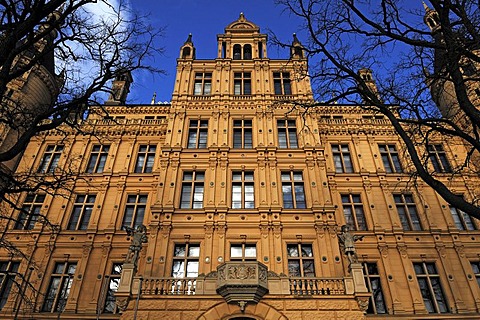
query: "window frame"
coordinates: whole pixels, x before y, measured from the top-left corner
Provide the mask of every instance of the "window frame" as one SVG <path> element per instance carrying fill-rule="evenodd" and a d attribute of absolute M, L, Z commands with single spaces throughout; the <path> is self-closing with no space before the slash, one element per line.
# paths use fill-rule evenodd
<path fill-rule="evenodd" d="M 395 205 L 403 230 L 408 231 L 424 231 L 418 212 L 416 203 L 413 194 L 409 193 L 393 193 L 393 197 Z M 401 197 L 402 202 L 397 202 L 398 197 Z M 411 197 L 411 201 L 407 201 L 406 197 Z M 414 213 L 415 217 L 412 217 L 412 212 Z M 403 210 L 399 210 L 400 207 Z M 403 220 L 402 217 L 406 217 Z M 400 213 L 403 212 L 404 214 Z"/>
<path fill-rule="evenodd" d="M 287 243 L 286 246 L 287 268 L 289 277 L 304 278 L 315 278 L 316 276 L 315 259 L 313 243 L 296 242 L 298 243 Z M 298 267 L 301 275 L 292 275 L 291 272 L 290 262 L 298 261 Z M 302 249 L 305 247 L 310 247 L 311 256 L 305 255 L 304 257 Z M 297 256 L 290 255 L 289 247 L 293 248 L 293 247 L 297 246 Z M 305 271 L 305 263 L 307 262 L 311 263 L 312 270 L 307 273 Z"/>
<path fill-rule="evenodd" d="M 148 194 L 144 193 L 134 194 L 127 194 L 125 200 L 125 207 L 124 214 L 122 220 L 121 228 L 122 230 L 126 227 L 132 228 L 136 228 L 137 226 L 142 225 L 144 220 L 147 215 L 146 214 L 148 199 Z M 129 208 L 132 208 L 131 213 L 131 217 L 127 216 L 130 214 Z M 129 201 L 135 197 L 135 201 L 133 202 Z M 145 202 L 141 202 L 138 200 L 142 200 L 145 199 Z M 130 220 L 128 224 L 126 223 Z"/>
<path fill-rule="evenodd" d="M 41 308 L 41 312 L 48 312 L 52 313 L 57 312 L 63 312 L 66 305 L 67 305 L 73 283 L 74 278 L 76 271 L 77 266 L 77 262 L 71 262 L 67 261 L 61 262 L 57 261 L 54 263 L 54 267 L 50 275 L 50 279 L 44 299 Z M 55 279 L 59 279 L 58 286 L 54 289 L 54 283 Z M 57 272 L 59 265 L 63 265 L 63 268 L 61 272 Z M 52 301 L 50 306 L 47 305 L 47 301 Z M 74 268 L 73 273 L 70 272 L 72 267 Z M 63 305 L 59 305 L 62 300 Z M 49 299 L 48 296 L 54 296 Z M 64 296 L 65 292 L 67 294 Z"/>
<path fill-rule="evenodd" d="M 433 262 L 413 262 L 413 268 L 415 273 L 422 298 L 426 309 L 429 314 L 440 314 L 449 313 L 449 305 L 441 282 L 441 278 L 435 263 Z M 439 295 L 443 299 L 444 307 L 444 312 L 441 308 L 437 299 Z M 424 283 L 428 286 L 425 291 L 422 287 L 420 279 L 425 279 Z M 434 308 L 429 310 L 429 304 L 428 306 L 425 300 L 430 299 L 429 303 Z M 434 273 L 430 273 L 428 266 L 433 267 Z M 418 273 L 419 268 L 416 268 L 418 265 L 422 270 L 423 273 Z M 432 279 L 436 279 L 435 284 L 432 285 Z"/>
<path fill-rule="evenodd" d="M 76 194 L 69 220 L 67 226 L 66 230 L 87 230 L 94 209 L 94 205 L 96 200 L 96 194 Z M 84 197 L 84 201 L 80 202 L 79 201 L 81 197 Z M 89 200 L 93 200 L 93 202 L 88 202 Z M 80 211 L 75 211 L 78 209 Z M 90 212 L 87 211 L 90 210 Z"/>
<path fill-rule="evenodd" d="M 352 154 L 351 153 L 350 147 L 348 143 L 340 143 L 338 144 L 331 144 L 333 161 L 334 163 L 335 172 L 340 174 L 343 173 L 354 173 L 355 171 Z M 351 164 L 348 167 L 348 161 Z"/>
<path fill-rule="evenodd" d="M 90 155 L 85 172 L 88 173 L 103 173 L 108 157 L 110 145 L 98 144 L 94 144 L 90 152 Z"/>
<path fill-rule="evenodd" d="M 448 159 L 445 149 L 443 148 L 443 144 L 428 144 L 427 149 L 428 157 L 434 169 L 434 172 L 439 173 L 452 173 L 452 167 Z"/>
<path fill-rule="evenodd" d="M 231 209 L 255 209 L 255 198 L 254 171 L 242 171 L 244 170 L 237 171 L 233 170 L 232 173 L 232 180 L 231 203 Z M 240 201 L 234 200 L 235 194 L 240 194 Z M 247 201 L 247 195 L 251 195 L 252 201 Z M 247 187 L 252 189 L 252 192 L 247 192 Z M 234 192 L 239 187 L 240 192 Z M 240 179 L 235 179 L 238 174 Z M 239 206 L 236 205 L 238 202 Z"/>
<path fill-rule="evenodd" d="M 386 173 L 403 173 L 403 170 L 398 152 L 395 144 L 379 144 L 378 146 L 381 159 Z"/>
<path fill-rule="evenodd" d="M 478 220 L 470 216 L 461 210 L 449 205 L 450 212 L 453 220 L 457 229 L 461 231 L 473 231 L 478 230 Z"/>
<path fill-rule="evenodd" d="M 15 281 L 16 276 L 20 267 L 20 261 L 14 261 L 10 260 L 8 261 L 0 261 L 0 311 L 4 308 L 8 301 L 9 296 L 14 285 L 18 286 Z"/>
<path fill-rule="evenodd" d="M 234 72 L 233 77 L 233 83 L 234 87 L 233 94 L 237 96 L 240 95 L 248 96 L 252 95 L 252 77 L 251 72 L 247 72 L 241 71 L 243 72 Z"/>
<path fill-rule="evenodd" d="M 363 262 L 362 264 L 364 273 L 364 277 L 368 292 L 372 293 L 372 295 L 369 299 L 369 303 L 367 311 L 367 314 L 388 314 L 388 310 L 383 291 L 381 278 L 377 262 Z M 379 301 L 380 300 L 383 305 L 383 310 L 379 310 L 379 304 L 377 300 L 376 296 L 380 297 Z M 371 273 L 372 267 L 376 270 L 376 273 Z M 371 281 L 373 280 L 379 280 L 377 281 Z"/>
<path fill-rule="evenodd" d="M 290 72 L 275 71 L 273 74 L 274 91 L 273 91 L 275 95 L 292 95 L 291 85 Z"/>
<path fill-rule="evenodd" d="M 187 142 L 187 149 L 203 149 L 207 148 L 208 142 L 208 119 L 190 119 L 189 122 Z"/>
<path fill-rule="evenodd" d="M 207 96 L 211 95 L 212 89 L 212 72 L 195 72 L 194 77 L 194 84 L 193 95 L 196 96 Z"/>
<path fill-rule="evenodd" d="M 37 169 L 37 173 L 48 174 L 53 173 L 58 166 L 62 154 L 65 148 L 65 146 L 61 144 L 48 144 L 45 149 Z"/>
<path fill-rule="evenodd" d="M 25 198 L 23 202 L 22 207 L 18 215 L 13 228 L 15 230 L 31 230 L 33 229 L 38 218 L 41 214 L 41 210 L 45 202 L 46 194 L 40 193 L 28 193 Z M 42 197 L 41 202 L 39 202 L 39 197 Z M 25 212 L 28 211 L 28 213 Z"/>
<path fill-rule="evenodd" d="M 198 277 L 199 272 L 200 268 L 200 264 L 201 248 L 200 243 L 195 243 L 186 242 L 184 243 L 174 243 L 172 257 L 171 277 L 177 279 L 194 278 Z M 189 277 L 188 272 L 189 262 L 197 263 L 196 275 Z M 183 272 L 178 271 L 174 271 L 176 261 L 180 261 L 183 262 Z M 184 252 L 186 253 L 182 256 L 177 256 L 175 255 L 177 251 L 176 248 L 181 246 L 185 246 Z M 198 256 L 190 255 L 190 249 L 193 247 L 198 249 Z M 185 275 L 183 276 L 178 276 L 178 273 Z"/>
<path fill-rule="evenodd" d="M 192 171 L 183 171 L 181 186 L 180 200 L 179 209 L 204 209 L 205 185 L 205 171 L 199 170 L 194 170 Z M 191 179 L 187 179 L 187 175 L 191 174 Z M 201 180 L 197 180 L 197 176 L 201 176 Z M 195 200 L 196 198 L 198 199 L 201 193 L 201 200 Z M 186 201 L 188 195 L 188 205 Z"/>
<path fill-rule="evenodd" d="M 116 299 L 114 295 L 117 290 L 120 283 L 121 274 L 123 267 L 123 262 L 113 262 L 110 271 L 104 278 L 104 285 L 103 296 L 101 297 L 102 301 L 102 314 L 118 314 L 120 310 L 116 303 Z"/>
<path fill-rule="evenodd" d="M 134 173 L 152 173 L 155 163 L 156 152 L 157 146 L 152 144 L 140 144 L 138 147 L 136 159 L 134 169 Z M 141 148 L 145 148 L 144 152 Z M 140 159 L 143 159 L 141 163 Z"/>
<path fill-rule="evenodd" d="M 282 191 L 282 200 L 284 209 L 307 209 L 307 204 L 304 183 L 303 172 L 298 170 L 282 170 L 280 173 L 281 177 Z M 290 197 L 291 199 L 291 206 L 287 206 L 290 202 L 285 200 Z M 287 193 L 285 187 L 290 187 L 290 191 Z M 301 192 L 297 192 L 297 187 L 301 187 Z M 289 180 L 284 180 L 284 179 L 288 173 Z M 301 177 L 301 180 L 296 179 L 299 173 Z M 291 196 L 286 198 L 286 195 Z M 301 200 L 303 197 L 303 203 Z M 300 201 L 297 200 L 300 199 Z"/>
<path fill-rule="evenodd" d="M 256 243 L 251 243 L 241 242 L 243 243 L 233 242 L 235 243 L 230 243 L 230 261 L 243 261 L 241 262 L 249 261 L 257 261 L 257 253 L 258 255 L 257 247 Z M 246 249 L 248 248 L 254 248 L 255 250 L 255 256 L 246 256 Z M 242 251 L 241 252 L 241 256 L 235 256 L 235 258 L 232 254 L 232 250 L 233 248 L 237 248 Z"/>
<path fill-rule="evenodd" d="M 282 149 L 295 149 L 299 148 L 297 128 L 295 119 L 277 119 L 276 123 L 277 125 L 278 147 Z"/>
<path fill-rule="evenodd" d="M 253 119 L 233 119 L 233 149 L 249 149 L 253 148 Z"/>
<path fill-rule="evenodd" d="M 470 261 L 470 262 L 475 279 L 476 278 L 478 286 L 480 287 L 480 261 Z"/>
<path fill-rule="evenodd" d="M 350 226 L 351 230 L 360 231 L 368 231 L 368 226 L 365 213 L 364 206 L 361 195 L 360 193 L 349 193 L 345 194 L 341 193 L 341 199 L 344 217 L 345 217 L 345 224 Z M 346 209 L 350 209 L 350 213 L 346 214 Z M 359 199 L 359 202 L 356 202 L 357 198 Z M 347 202 L 343 200 L 349 200 Z M 359 219 L 359 214 L 361 216 Z M 361 223 L 363 219 L 363 224 Z M 348 199 L 345 198 L 348 197 Z"/>

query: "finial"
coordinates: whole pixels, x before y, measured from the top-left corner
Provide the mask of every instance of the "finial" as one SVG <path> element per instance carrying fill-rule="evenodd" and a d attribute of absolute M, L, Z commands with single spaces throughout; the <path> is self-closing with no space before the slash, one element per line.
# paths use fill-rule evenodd
<path fill-rule="evenodd" d="M 294 34 L 293 32 L 293 42 L 296 43 L 300 43 L 300 42 L 297 37 L 295 32 Z"/>
<path fill-rule="evenodd" d="M 423 0 L 422 2 L 423 6 L 425 10 L 426 11 L 430 10 L 430 9 Z"/>
<path fill-rule="evenodd" d="M 155 104 L 156 96 L 156 92 L 154 92 L 153 95 L 151 102 L 152 105 Z"/>
<path fill-rule="evenodd" d="M 241 12 L 239 17 L 239 21 L 245 21 L 246 20 L 244 16 L 244 14 L 245 13 Z"/>
<path fill-rule="evenodd" d="M 193 43 L 192 40 L 192 33 L 189 33 L 187 40 L 186 39 L 185 44 L 188 43 Z"/>

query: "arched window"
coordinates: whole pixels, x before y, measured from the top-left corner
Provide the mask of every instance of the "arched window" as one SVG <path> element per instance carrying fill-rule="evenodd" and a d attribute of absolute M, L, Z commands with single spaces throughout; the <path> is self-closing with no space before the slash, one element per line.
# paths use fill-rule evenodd
<path fill-rule="evenodd" d="M 182 54 L 182 58 L 184 59 L 189 57 L 191 52 L 191 51 L 190 47 L 185 47 L 184 49 L 183 47 Z"/>
<path fill-rule="evenodd" d="M 243 50 L 243 58 L 246 60 L 251 60 L 252 58 L 252 48 L 250 44 L 245 44 Z"/>
<path fill-rule="evenodd" d="M 240 60 L 241 58 L 241 46 L 239 44 L 235 44 L 233 48 L 233 59 L 236 60 Z"/>

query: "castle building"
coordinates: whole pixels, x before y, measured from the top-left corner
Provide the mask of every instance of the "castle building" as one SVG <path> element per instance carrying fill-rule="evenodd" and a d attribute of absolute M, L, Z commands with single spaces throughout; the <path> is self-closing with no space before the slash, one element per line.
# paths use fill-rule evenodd
<path fill-rule="evenodd" d="M 287 59 L 269 59 L 267 52 L 267 36 L 242 14 L 217 37 L 218 54 L 214 59 L 198 59 L 191 34 L 180 49 L 172 104 L 128 105 L 125 100 L 133 78 L 129 74 L 119 77 L 104 108 L 108 116 L 93 111 L 84 130 L 95 130 L 95 136 L 51 131 L 30 142 L 18 169 L 30 168 L 47 178 L 61 166 L 74 166 L 80 170 L 73 184 L 54 193 L 23 194 L 17 201 L 31 216 L 11 209 L 12 221 L 3 221 L 2 236 L 26 254 L 22 257 L 0 251 L 0 319 L 193 319 L 204 320 L 391 319 L 479 319 L 480 304 L 480 222 L 449 205 L 422 181 L 411 182 L 412 168 L 400 139 L 388 120 L 357 105 L 330 104 L 309 109 L 293 108 L 293 102 L 313 101 L 310 79 L 306 76 L 307 60 L 301 43 L 295 35 Z M 451 171 L 465 152 L 464 144 L 439 140 L 431 141 L 430 166 L 460 194 L 469 199 L 480 193 L 479 175 L 451 176 Z M 371 88 L 376 90 L 371 70 L 361 69 Z"/>

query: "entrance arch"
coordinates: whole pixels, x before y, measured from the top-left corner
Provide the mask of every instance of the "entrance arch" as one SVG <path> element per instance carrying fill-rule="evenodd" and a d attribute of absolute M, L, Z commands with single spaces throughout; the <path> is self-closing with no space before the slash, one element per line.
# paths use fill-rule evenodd
<path fill-rule="evenodd" d="M 257 304 L 248 304 L 243 312 L 241 310 L 239 306 L 235 304 L 227 304 L 226 302 L 222 302 L 203 313 L 197 320 L 289 320 L 283 314 L 272 307 L 264 303 L 260 302 Z"/>

